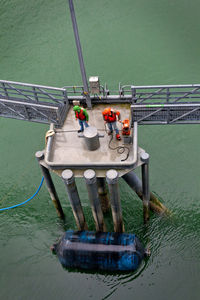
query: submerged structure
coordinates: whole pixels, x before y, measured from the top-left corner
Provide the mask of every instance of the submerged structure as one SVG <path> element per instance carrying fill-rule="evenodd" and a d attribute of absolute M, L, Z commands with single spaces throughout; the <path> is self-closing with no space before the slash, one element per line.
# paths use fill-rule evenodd
<path fill-rule="evenodd" d="M 135 271 L 139 266 L 146 254 L 145 250 L 138 239 L 134 234 L 113 233 L 99 232 L 92 232 L 86 231 L 76 232 L 71 230 L 66 232 L 58 243 L 52 246 L 52 250 L 58 257 L 64 268 L 79 268 L 89 270 L 120 271 Z"/>
<path fill-rule="evenodd" d="M 46 148 L 35 153 L 40 166 L 52 200 L 56 208 L 59 217 L 64 218 L 64 213 L 49 171 L 55 172 L 64 182 L 75 219 L 78 231 L 86 233 L 67 233 L 60 244 L 74 236 L 82 241 L 83 234 L 89 238 L 92 234 L 84 231 L 88 229 L 75 180 L 76 176 L 83 178 L 87 187 L 88 195 L 97 232 L 107 232 L 104 220 L 103 213 L 111 208 L 115 232 L 120 234 L 125 231 L 123 220 L 118 182 L 121 176 L 143 201 L 144 223 L 149 220 L 149 210 L 162 214 L 168 214 L 167 209 L 149 189 L 149 154 L 143 149 L 138 146 L 138 125 L 171 124 L 193 124 L 200 123 L 200 85 L 177 85 L 149 86 L 119 85 L 117 91 L 110 91 L 107 85 L 103 86 L 97 76 L 91 76 L 88 85 L 73 4 L 73 0 L 69 0 L 69 4 L 82 77 L 83 86 L 68 86 L 61 88 L 0 80 L 0 116 L 16 119 L 50 124 L 50 128 L 46 135 Z M 120 111 L 122 121 L 117 125 L 120 130 L 121 140 L 116 140 L 113 135 L 109 135 L 103 121 L 102 112 L 106 107 L 111 107 L 115 110 Z M 73 110 L 74 105 L 79 105 L 88 109 L 90 127 L 78 134 L 79 127 Z M 140 166 L 142 171 L 142 181 L 133 171 Z M 100 243 L 104 245 L 103 239 L 109 234 L 102 234 L 100 239 L 95 236 Z M 110 234 L 114 239 L 118 235 Z M 65 257 L 64 251 L 60 257 Z M 78 257 L 75 264 L 79 264 Z"/>

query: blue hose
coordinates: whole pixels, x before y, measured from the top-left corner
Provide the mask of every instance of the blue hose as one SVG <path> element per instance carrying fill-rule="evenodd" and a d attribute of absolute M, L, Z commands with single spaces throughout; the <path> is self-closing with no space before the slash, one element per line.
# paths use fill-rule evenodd
<path fill-rule="evenodd" d="M 0 209 L 0 212 L 3 211 L 17 207 L 22 205 L 33 199 L 38 193 L 40 189 L 42 186 L 44 179 L 44 178 L 43 176 L 40 184 L 37 190 L 34 194 L 35 195 L 33 195 L 28 199 L 23 202 L 9 207 L 3 208 Z"/>

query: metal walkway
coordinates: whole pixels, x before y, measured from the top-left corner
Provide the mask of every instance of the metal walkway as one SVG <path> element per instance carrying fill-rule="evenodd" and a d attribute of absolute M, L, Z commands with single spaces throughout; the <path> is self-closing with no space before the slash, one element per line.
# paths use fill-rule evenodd
<path fill-rule="evenodd" d="M 196 124 L 200 123 L 200 85 L 174 85 L 172 86 L 155 86 L 139 87 L 135 87 L 133 95 L 134 97 L 134 104 L 131 105 L 132 118 L 132 122 L 138 122 L 138 124 Z"/>
<path fill-rule="evenodd" d="M 139 124 L 191 124 L 200 123 L 200 85 L 174 85 L 152 86 L 131 86 L 126 85 L 122 86 L 119 83 L 118 90 L 111 91 L 106 87 L 100 86 L 100 95 L 90 95 L 92 104 L 107 104 L 112 105 L 116 103 L 127 103 L 131 105 L 132 125 L 135 121 Z M 80 100 L 82 104 L 87 102 L 83 86 L 67 86 L 63 88 L 59 88 L 0 80 L 0 116 L 4 117 L 43 123 L 53 123 L 60 128 L 63 124 L 72 101 L 76 99 Z"/>
<path fill-rule="evenodd" d="M 16 82 L 0 80 L 0 116 L 4 117 L 36 122 L 43 123 L 53 123 L 58 126 L 62 126 L 65 119 L 67 108 L 68 110 L 68 104 L 66 90 L 58 88 Z"/>
<path fill-rule="evenodd" d="M 161 104 L 133 105 L 131 106 L 132 112 L 132 116 L 133 122 L 138 122 L 138 124 L 148 125 L 165 124 L 200 124 L 200 103 L 196 103 L 190 104 L 181 103 L 179 104 Z"/>

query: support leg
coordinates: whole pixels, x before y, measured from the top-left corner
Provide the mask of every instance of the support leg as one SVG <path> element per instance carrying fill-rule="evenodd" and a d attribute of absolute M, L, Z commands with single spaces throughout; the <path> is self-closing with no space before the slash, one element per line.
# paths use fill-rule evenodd
<path fill-rule="evenodd" d="M 122 177 L 130 187 L 133 191 L 135 191 L 138 196 L 142 199 L 142 194 L 143 196 L 142 189 L 142 183 L 141 181 L 136 174 L 132 171 L 130 171 L 130 172 L 122 176 Z M 157 213 L 161 215 L 161 214 L 170 215 L 170 211 L 164 206 L 152 192 L 150 192 L 150 208 L 152 211 Z"/>
<path fill-rule="evenodd" d="M 142 166 L 142 189 L 143 197 L 142 195 L 143 205 L 143 210 L 144 224 L 146 224 L 149 220 L 149 204 L 150 198 L 149 181 L 149 154 L 145 153 L 144 152 L 141 156 L 141 160 L 145 163 Z"/>
<path fill-rule="evenodd" d="M 110 208 L 110 204 L 107 191 L 105 179 L 106 178 L 101 177 L 97 178 L 97 180 L 98 192 L 100 200 L 103 213 L 104 213 L 108 212 Z"/>
<path fill-rule="evenodd" d="M 105 232 L 106 231 L 106 227 L 103 219 L 103 215 L 101 207 L 101 205 L 98 193 L 96 176 L 94 170 L 89 170 L 91 169 L 84 171 L 84 177 L 85 179 L 88 192 L 89 199 L 91 204 L 93 216 L 95 222 L 96 230 L 97 231 Z"/>
<path fill-rule="evenodd" d="M 124 232 L 124 226 L 122 216 L 122 212 L 120 199 L 119 195 L 118 178 L 118 172 L 115 170 L 109 170 L 106 174 L 106 179 L 108 184 L 110 195 L 111 206 L 113 219 L 114 227 L 114 231 L 117 232 Z"/>
<path fill-rule="evenodd" d="M 51 198 L 56 209 L 58 216 L 62 219 L 64 219 L 64 215 L 61 204 L 60 203 L 56 190 L 54 185 L 49 171 L 47 168 L 40 164 L 40 160 L 44 159 L 44 154 L 42 151 L 38 151 L 37 153 L 36 151 L 35 157 L 36 157 L 41 168 L 42 173 L 44 177 L 45 183 L 46 181 L 47 188 L 49 192 Z"/>
<path fill-rule="evenodd" d="M 62 172 L 62 178 L 65 184 L 69 199 L 72 209 L 74 216 L 78 229 L 79 230 L 87 230 L 88 228 L 87 224 L 86 223 L 82 207 L 81 203 L 77 189 L 74 177 L 72 171 L 67 169 Z"/>

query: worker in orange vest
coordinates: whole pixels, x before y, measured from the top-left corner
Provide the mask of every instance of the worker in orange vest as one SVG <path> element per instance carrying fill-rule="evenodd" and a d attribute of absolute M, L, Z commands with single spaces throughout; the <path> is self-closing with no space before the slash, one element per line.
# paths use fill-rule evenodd
<path fill-rule="evenodd" d="M 104 120 L 105 124 L 107 124 L 109 131 L 108 135 L 112 134 L 114 129 L 116 133 L 116 138 L 117 140 L 121 140 L 121 138 L 119 134 L 119 130 L 118 130 L 116 122 L 117 120 L 121 122 L 120 119 L 120 112 L 118 111 L 116 111 L 110 108 L 106 108 L 102 113 Z"/>
<path fill-rule="evenodd" d="M 80 130 L 78 130 L 78 134 L 79 133 L 84 131 L 84 126 L 87 127 L 89 127 L 88 123 L 89 117 L 87 112 L 86 109 L 85 109 L 81 107 L 76 105 L 76 106 L 73 107 L 73 111 L 75 112 L 75 117 L 77 121 L 77 119 L 79 120 Z"/>

